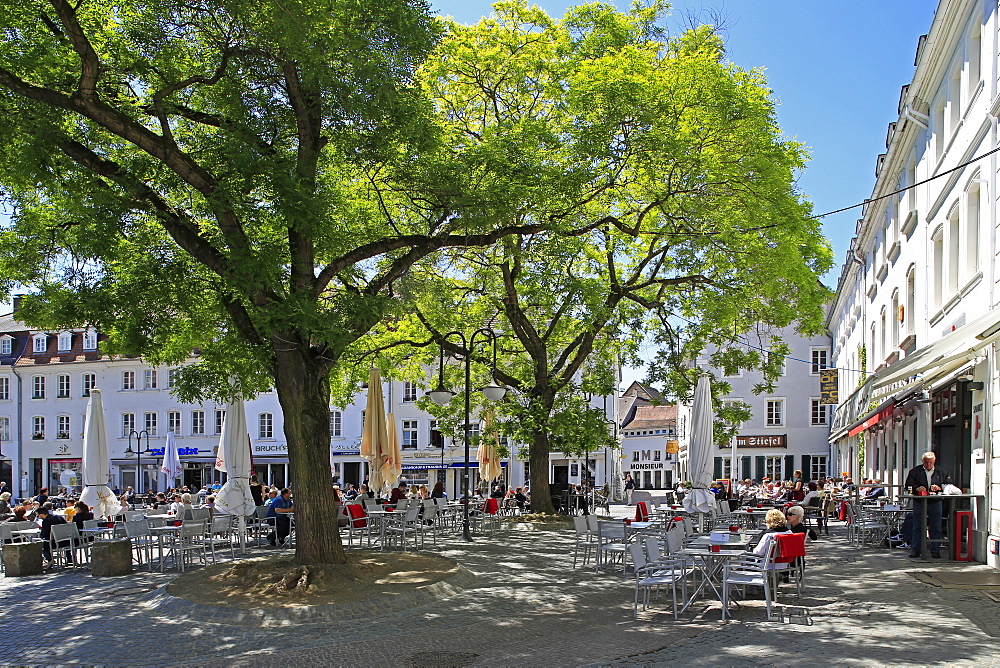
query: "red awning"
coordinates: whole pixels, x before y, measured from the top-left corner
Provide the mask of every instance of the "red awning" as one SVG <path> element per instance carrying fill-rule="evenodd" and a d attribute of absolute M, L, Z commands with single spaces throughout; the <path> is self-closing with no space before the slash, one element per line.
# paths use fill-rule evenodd
<path fill-rule="evenodd" d="M 854 436 L 869 428 L 892 418 L 896 407 L 894 399 L 889 399 L 873 411 L 869 413 L 853 425 L 851 427 L 848 432 L 848 436 Z"/>

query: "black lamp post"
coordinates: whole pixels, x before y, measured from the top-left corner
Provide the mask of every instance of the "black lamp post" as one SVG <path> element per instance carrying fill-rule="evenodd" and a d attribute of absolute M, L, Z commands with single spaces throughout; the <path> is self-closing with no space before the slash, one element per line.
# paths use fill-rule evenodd
<path fill-rule="evenodd" d="M 133 454 L 137 455 L 136 489 L 135 494 L 139 495 L 142 485 L 141 454 L 150 452 L 149 443 L 149 432 L 146 430 L 138 431 L 134 429 L 130 433 L 128 439 L 128 445 L 124 455 L 129 456 Z M 135 452 L 131 448 L 131 437 L 136 436 L 137 446 Z M 142 444 L 141 439 L 144 434 L 146 441 L 146 446 L 144 450 L 140 449 Z"/>
<path fill-rule="evenodd" d="M 461 541 L 472 542 L 469 526 L 469 486 L 471 398 L 471 358 L 478 335 L 482 335 L 492 342 L 493 352 L 492 379 L 496 368 L 496 334 L 490 329 L 482 328 L 477 330 L 468 338 L 461 331 L 452 331 L 442 336 L 443 341 L 453 336 L 459 336 L 465 353 L 464 445 L 464 465 L 462 479 L 462 490 L 466 497 L 463 512 L 463 529 Z M 443 381 L 444 350 L 442 346 L 440 353 L 438 386 L 426 394 L 437 404 L 443 406 L 449 403 L 455 394 L 445 387 Z M 499 401 L 506 393 L 506 388 L 495 383 L 480 389 L 489 401 Z"/>

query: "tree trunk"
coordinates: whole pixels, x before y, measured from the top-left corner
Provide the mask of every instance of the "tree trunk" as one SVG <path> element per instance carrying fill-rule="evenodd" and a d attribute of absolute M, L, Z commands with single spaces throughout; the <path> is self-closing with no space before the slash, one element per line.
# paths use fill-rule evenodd
<path fill-rule="evenodd" d="M 529 452 L 531 495 L 531 507 L 532 513 L 540 513 L 555 514 L 555 508 L 551 500 L 549 480 L 549 445 L 547 432 L 543 430 L 534 430 Z"/>
<path fill-rule="evenodd" d="M 300 564 L 337 564 L 346 562 L 346 556 L 338 530 L 329 459 L 330 437 L 329 424 L 329 367 L 314 358 L 307 347 L 290 345 L 283 336 L 275 347 L 276 370 L 275 387 L 284 416 L 284 431 L 288 447 L 291 478 L 294 484 L 294 504 L 296 535 L 295 561 Z"/>

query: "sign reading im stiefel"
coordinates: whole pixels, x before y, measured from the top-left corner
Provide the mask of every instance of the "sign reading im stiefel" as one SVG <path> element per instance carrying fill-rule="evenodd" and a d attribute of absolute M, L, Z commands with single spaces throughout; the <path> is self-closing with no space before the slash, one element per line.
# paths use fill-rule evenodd
<path fill-rule="evenodd" d="M 836 368 L 820 369 L 820 401 L 821 405 L 836 405 L 839 403 L 838 392 L 839 374 Z"/>

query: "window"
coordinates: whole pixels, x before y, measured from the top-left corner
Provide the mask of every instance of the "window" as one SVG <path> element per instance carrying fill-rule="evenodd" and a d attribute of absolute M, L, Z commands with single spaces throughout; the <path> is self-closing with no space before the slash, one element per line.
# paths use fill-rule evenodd
<path fill-rule="evenodd" d="M 955 293 L 959 288 L 959 264 L 960 220 L 959 209 L 957 205 L 951 211 L 948 216 L 947 261 L 947 282 L 945 295 L 949 296 Z"/>
<path fill-rule="evenodd" d="M 339 411 L 330 411 L 330 431 L 332 437 L 342 437 L 342 413 Z"/>
<path fill-rule="evenodd" d="M 33 376 L 32 381 L 33 392 L 31 397 L 34 399 L 45 399 L 45 376 Z"/>
<path fill-rule="evenodd" d="M 968 37 L 966 53 L 967 95 L 967 103 L 970 102 L 973 95 L 977 89 L 981 79 L 981 23 L 977 20 L 973 22 L 972 29 Z"/>
<path fill-rule="evenodd" d="M 45 418 L 41 416 L 36 416 L 32 418 L 32 440 L 43 440 L 45 437 Z"/>
<path fill-rule="evenodd" d="M 442 434 L 438 428 L 438 422 L 432 419 L 429 423 L 429 447 L 434 448 L 444 448 L 444 439 Z"/>
<path fill-rule="evenodd" d="M 889 325 L 890 329 L 890 347 L 892 352 L 897 351 L 899 344 L 899 333 L 901 325 L 899 315 L 899 295 L 898 290 L 894 290 L 891 299 L 891 310 L 889 316 L 891 321 Z"/>
<path fill-rule="evenodd" d="M 221 434 L 226 414 L 226 411 L 221 409 L 215 409 L 215 434 Z"/>
<path fill-rule="evenodd" d="M 935 309 L 939 309 L 943 306 L 944 288 L 944 249 L 943 228 L 938 228 L 932 236 L 932 283 L 933 305 Z"/>
<path fill-rule="evenodd" d="M 417 436 L 418 420 L 402 420 L 402 441 L 401 445 L 403 449 L 416 449 L 418 440 Z"/>
<path fill-rule="evenodd" d="M 122 372 L 122 390 L 135 390 L 135 372 L 131 370 Z"/>
<path fill-rule="evenodd" d="M 98 336 L 96 331 L 92 330 L 87 330 L 83 335 L 82 345 L 84 350 L 97 350 Z"/>
<path fill-rule="evenodd" d="M 168 431 L 172 432 L 176 435 L 179 435 L 181 431 L 181 413 L 178 411 L 168 411 L 167 415 L 168 419 Z"/>
<path fill-rule="evenodd" d="M 827 424 L 828 411 L 827 406 L 822 404 L 820 399 L 814 398 L 810 400 L 811 412 L 811 417 L 810 424 L 813 426 L 822 426 Z"/>
<path fill-rule="evenodd" d="M 121 416 L 121 424 L 122 430 L 120 435 L 124 438 L 128 438 L 135 429 L 135 417 L 134 413 L 123 413 Z"/>
<path fill-rule="evenodd" d="M 144 389 L 157 389 L 157 371 L 154 369 L 148 369 L 144 371 Z"/>
<path fill-rule="evenodd" d="M 0 355 L 7 356 L 12 355 L 12 338 L 8 335 L 4 335 L 0 340 Z"/>
<path fill-rule="evenodd" d="M 827 477 L 827 456 L 821 455 L 812 455 L 810 461 L 810 470 L 809 472 L 811 480 L 816 480 Z"/>
<path fill-rule="evenodd" d="M 10 419 L 7 417 L 0 417 L 0 442 L 11 441 L 10 426 Z"/>
<path fill-rule="evenodd" d="M 915 267 L 911 266 L 908 271 L 906 277 L 906 302 L 900 317 L 907 336 L 914 334 L 915 304 L 916 300 L 915 295 Z"/>
<path fill-rule="evenodd" d="M 195 410 L 191 412 L 191 435 L 205 435 L 205 412 L 202 410 Z"/>
<path fill-rule="evenodd" d="M 653 453 L 653 461 L 657 462 L 662 460 L 661 459 L 661 451 L 659 450 L 654 450 Z"/>
<path fill-rule="evenodd" d="M 176 386 L 177 376 L 179 369 L 168 369 L 168 383 L 167 387 L 172 388 Z"/>
<path fill-rule="evenodd" d="M 157 412 L 146 412 L 144 415 L 144 428 L 150 437 L 157 437 Z"/>
<path fill-rule="evenodd" d="M 66 398 L 70 397 L 70 376 L 67 374 L 59 374 L 57 377 L 57 398 Z"/>
<path fill-rule="evenodd" d="M 742 402 L 742 398 L 729 398 L 723 400 L 722 404 L 724 408 L 731 408 L 738 404 Z M 732 423 L 728 421 L 724 422 L 728 428 L 738 428 L 742 425 Z M 671 429 L 668 436 L 674 437 L 673 429 Z"/>
<path fill-rule="evenodd" d="M 403 402 L 412 402 L 417 400 L 417 388 L 414 382 L 403 382 L 402 399 Z"/>
<path fill-rule="evenodd" d="M 776 353 L 768 351 L 768 361 L 771 362 L 772 360 L 776 362 L 778 366 L 778 376 L 784 376 L 786 372 L 786 356 L 783 354 L 780 355 Z"/>
<path fill-rule="evenodd" d="M 782 480 L 782 456 L 767 456 L 765 459 L 765 476 L 774 481 Z"/>
<path fill-rule="evenodd" d="M 57 416 L 57 432 L 56 439 L 70 439 L 70 416 L 64 415 Z"/>
<path fill-rule="evenodd" d="M 96 374 L 92 373 L 84 373 L 82 376 L 82 397 L 89 397 L 92 389 L 94 389 L 96 385 Z"/>
<path fill-rule="evenodd" d="M 961 101 L 961 83 L 962 63 L 955 63 L 953 67 L 950 79 L 948 83 L 948 122 L 947 137 L 951 137 L 957 130 L 962 118 Z"/>
<path fill-rule="evenodd" d="M 72 346 L 72 334 L 69 332 L 60 332 L 57 338 L 57 350 L 60 352 L 66 352 L 71 350 Z"/>
<path fill-rule="evenodd" d="M 47 350 L 47 334 L 36 334 L 33 338 L 33 353 L 45 353 Z"/>
<path fill-rule="evenodd" d="M 821 370 L 828 366 L 828 352 L 826 349 L 810 348 L 810 361 L 811 365 L 810 370 L 810 375 L 820 375 Z"/>
<path fill-rule="evenodd" d="M 980 225 L 980 188 L 978 183 L 973 183 L 966 193 L 965 240 L 965 276 L 963 280 L 967 282 L 973 278 L 979 271 L 979 247 Z"/>
<path fill-rule="evenodd" d="M 946 131 L 945 126 L 945 101 L 946 91 L 943 84 L 941 90 L 936 98 L 933 106 L 932 121 L 934 144 L 935 158 L 940 159 L 944 152 Z"/>
<path fill-rule="evenodd" d="M 4 376 L 0 376 L 0 400 L 10 400 L 10 381 L 8 377 Z"/>
<path fill-rule="evenodd" d="M 769 399 L 766 403 L 766 426 L 783 426 L 783 413 L 784 399 Z"/>
<path fill-rule="evenodd" d="M 273 438 L 273 415 L 270 413 L 261 413 L 259 416 L 259 438 L 265 439 L 269 439 Z"/>
<path fill-rule="evenodd" d="M 633 457 L 632 461 L 634 462 L 638 462 L 639 461 L 640 455 L 639 451 L 634 451 L 633 453 Z"/>
<path fill-rule="evenodd" d="M 473 422 L 469 424 L 469 430 L 470 446 L 476 447 L 480 439 L 481 427 L 480 423 L 476 422 Z"/>

